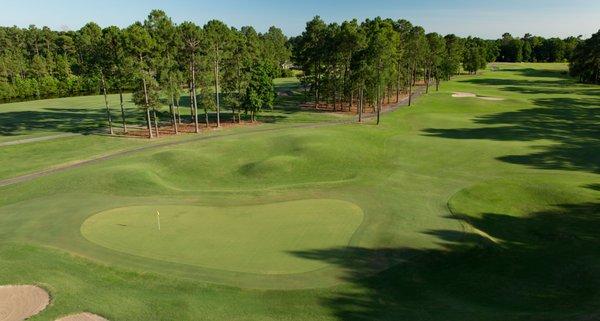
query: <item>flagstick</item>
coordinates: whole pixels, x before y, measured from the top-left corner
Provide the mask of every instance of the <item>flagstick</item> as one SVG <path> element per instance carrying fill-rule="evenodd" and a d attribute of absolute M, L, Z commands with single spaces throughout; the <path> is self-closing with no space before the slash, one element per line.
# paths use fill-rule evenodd
<path fill-rule="evenodd" d="M 160 214 L 158 210 L 157 211 L 157 220 L 158 228 L 159 232 L 161 230 L 160 219 Z"/>

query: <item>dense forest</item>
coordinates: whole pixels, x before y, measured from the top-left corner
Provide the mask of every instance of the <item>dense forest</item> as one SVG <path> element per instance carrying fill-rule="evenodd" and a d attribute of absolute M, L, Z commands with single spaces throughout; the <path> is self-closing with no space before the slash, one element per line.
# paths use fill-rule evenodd
<path fill-rule="evenodd" d="M 580 82 L 595 84 L 600 84 L 600 30 L 595 34 L 591 38 L 581 42 L 575 49 L 572 55 L 570 63 L 570 72 L 572 76 L 578 78 Z"/>
<path fill-rule="evenodd" d="M 321 104 L 332 105 L 334 110 L 357 104 L 360 112 L 366 104 L 379 108 L 385 99 L 398 99 L 402 92 L 410 94 L 417 82 L 424 84 L 427 90 L 461 71 L 475 73 L 493 61 L 525 62 L 563 62 L 572 59 L 571 72 L 585 82 L 598 82 L 598 34 L 586 41 L 574 37 L 546 39 L 528 34 L 521 38 L 513 38 L 509 33 L 496 40 L 429 33 L 407 21 L 376 18 L 360 22 L 356 20 L 327 24 L 318 16 L 307 23 L 305 31 L 297 37 L 287 38 L 279 28 L 271 27 L 266 33 L 259 33 L 252 27 L 233 28 L 215 19 L 201 27 L 192 22 L 174 23 L 163 11 L 153 10 L 144 22 L 137 22 L 125 28 L 111 26 L 103 29 L 92 21 L 77 31 L 54 31 L 48 28 L 0 27 L 0 100 L 75 95 L 85 93 L 118 93 L 133 92 L 133 101 L 145 112 L 149 130 L 154 112 L 165 104 L 178 110 L 180 97 L 185 90 L 190 97 L 191 113 L 198 131 L 198 106 L 204 110 L 204 121 L 208 125 L 208 110 L 216 110 L 218 127 L 222 105 L 234 114 L 233 119 L 239 119 L 241 109 L 252 116 L 263 107 L 272 106 L 274 97 L 272 78 L 293 75 L 291 69 L 301 69 L 299 77 L 302 85 L 317 107 Z M 112 133 L 112 116 L 107 102 L 107 119 Z"/>
<path fill-rule="evenodd" d="M 376 18 L 368 19 L 361 23 L 356 20 L 327 24 L 320 17 L 316 17 L 307 23 L 306 30 L 300 36 L 290 39 L 295 65 L 302 70 L 300 81 L 317 106 L 323 103 L 332 106 L 334 111 L 352 107 L 356 103 L 360 121 L 365 105 L 369 105 L 377 111 L 378 122 L 382 104 L 394 100 L 398 102 L 401 93 L 408 93 L 409 103 L 413 87 L 418 80 L 423 81 L 427 91 L 431 83 L 439 88 L 440 81 L 448 79 L 459 72 L 463 61 L 463 51 L 464 41 L 453 35 L 443 36 L 436 33 L 426 33 L 422 27 L 413 25 L 407 21 Z M 479 46 L 475 40 L 469 39 L 467 43 Z M 486 50 L 478 50 L 477 60 L 480 54 L 485 54 Z M 486 63 L 482 61 L 475 70 L 479 69 Z"/>
<path fill-rule="evenodd" d="M 116 92 L 119 86 L 126 90 L 133 90 L 136 85 L 130 79 L 117 85 L 115 77 L 108 77 L 107 72 L 113 72 L 115 60 L 125 59 L 118 63 L 134 70 L 139 50 L 143 51 L 144 60 L 157 58 L 158 54 L 169 51 L 174 64 L 183 74 L 189 67 L 185 61 L 189 60 L 190 50 L 197 56 L 199 72 L 208 70 L 206 63 L 216 51 L 224 63 L 233 63 L 234 58 L 239 60 L 249 58 L 254 62 L 259 62 L 267 66 L 274 76 L 282 76 L 285 71 L 282 66 L 288 62 L 291 54 L 287 44 L 287 39 L 279 28 L 272 27 L 265 33 L 257 33 L 253 27 L 244 27 L 239 30 L 227 26 L 221 22 L 214 20 L 201 27 L 188 21 L 176 26 L 163 11 L 155 10 L 149 15 L 147 20 L 122 29 L 113 26 L 103 29 L 92 21 L 77 31 L 53 31 L 46 27 L 40 29 L 33 25 L 28 28 L 8 27 L 0 27 L 0 99 L 54 96 L 67 96 L 79 93 L 99 93 L 102 89 L 102 71 L 106 75 L 107 87 L 112 92 Z M 247 51 L 246 56 L 235 57 L 243 47 Z M 159 70 L 153 70 L 158 78 Z M 127 71 L 127 75 L 137 76 Z"/>
<path fill-rule="evenodd" d="M 580 37 L 569 37 L 565 39 L 561 39 L 556 37 L 547 39 L 545 38 L 528 34 L 521 38 L 514 38 L 510 33 L 505 33 L 502 38 L 495 41 L 495 48 L 497 57 L 496 61 L 507 62 L 564 62 L 569 61 L 576 47 L 581 41 Z"/>

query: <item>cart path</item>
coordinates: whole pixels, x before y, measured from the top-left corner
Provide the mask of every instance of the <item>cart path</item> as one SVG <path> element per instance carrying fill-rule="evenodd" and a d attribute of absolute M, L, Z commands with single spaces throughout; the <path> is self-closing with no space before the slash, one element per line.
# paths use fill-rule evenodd
<path fill-rule="evenodd" d="M 283 127 L 267 128 L 242 132 L 211 136 L 196 136 L 186 139 L 175 141 L 166 142 L 137 147 L 132 149 L 122 150 L 90 158 L 61 164 L 45 169 L 14 177 L 0 180 L 0 187 L 7 186 L 29 181 L 55 173 L 63 172 L 68 170 L 102 162 L 116 158 L 133 154 L 148 150 L 200 141 L 207 141 L 219 139 L 227 137 L 233 137 L 251 135 L 257 133 L 272 132 L 298 128 L 315 128 L 354 123 L 356 120 L 355 116 L 352 120 L 334 121 L 316 123 L 292 125 Z M 392 107 L 382 111 L 382 113 L 388 113 L 408 105 L 408 97 L 406 97 Z M 413 99 L 423 94 L 424 88 L 420 87 L 413 94 Z M 376 117 L 376 114 L 366 114 L 363 118 L 368 119 Z"/>
<path fill-rule="evenodd" d="M 82 135 L 78 133 L 63 133 L 65 134 L 61 134 L 44 136 L 29 138 L 20 139 L 12 141 L 4 142 L 0 143 L 0 147 L 6 146 L 17 145 L 25 144 L 29 143 L 45 141 L 51 140 L 68 137 L 77 136 Z"/>

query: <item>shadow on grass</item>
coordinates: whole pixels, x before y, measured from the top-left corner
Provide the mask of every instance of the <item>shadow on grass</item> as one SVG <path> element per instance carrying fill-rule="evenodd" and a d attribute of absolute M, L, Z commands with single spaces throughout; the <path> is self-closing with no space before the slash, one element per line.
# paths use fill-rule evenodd
<path fill-rule="evenodd" d="M 0 135 L 7 136 L 19 135 L 23 132 L 33 130 L 42 130 L 90 134 L 106 127 L 106 114 L 102 110 L 94 109 L 73 109 L 49 108 L 42 111 L 24 111 L 0 113 Z"/>
<path fill-rule="evenodd" d="M 502 69 L 502 71 L 510 72 L 522 75 L 532 79 L 516 79 L 494 78 L 472 78 L 459 81 L 472 84 L 501 87 L 500 90 L 529 94 L 562 94 L 566 95 L 571 94 L 586 95 L 595 97 L 600 95 L 600 90 L 599 88 L 578 84 L 575 79 L 569 76 L 566 71 L 546 69 L 520 68 L 513 68 L 509 69 Z"/>
<path fill-rule="evenodd" d="M 497 240 L 499 245 L 476 233 L 436 230 L 423 232 L 438 237 L 441 250 L 423 250 L 407 248 L 370 249 L 351 247 L 293 253 L 302 258 L 327 262 L 346 270 L 345 280 L 353 285 L 320 298 L 322 305 L 327 306 L 339 320 L 357 321 L 378 320 L 574 320 L 597 320 L 600 316 L 600 209 L 600 202 L 578 204 L 564 204 L 555 206 L 550 210 L 519 217 L 504 213 L 478 213 L 478 217 L 459 215 L 452 219 L 463 220 Z M 405 261 L 381 273 L 369 276 L 382 260 Z"/>
<path fill-rule="evenodd" d="M 106 112 L 102 107 L 96 108 L 47 108 L 35 111 L 21 111 L 0 113 L 0 136 L 12 136 L 21 135 L 29 131 L 38 130 L 87 134 L 106 134 L 107 126 Z M 302 112 L 299 106 L 303 96 L 295 90 L 299 87 L 295 84 L 286 84 L 276 88 L 280 92 L 284 90 L 285 95 L 281 95 L 276 98 L 274 110 L 278 112 L 277 116 L 270 113 L 266 110 L 258 115 L 259 120 L 265 122 L 277 122 L 287 118 L 286 115 Z M 141 110 L 129 108 L 126 112 L 126 121 L 128 125 L 145 126 L 145 114 Z M 182 96 L 180 100 L 181 121 L 189 123 L 193 122 L 190 113 L 190 96 Z M 157 113 L 162 126 L 167 126 L 171 119 L 168 106 L 163 106 Z M 221 122 L 233 122 L 233 114 L 226 104 L 223 104 L 221 110 Z M 120 109 L 113 107 L 111 113 L 114 128 L 119 128 L 122 122 Z M 216 123 L 216 114 L 215 110 L 209 110 L 208 115 L 210 124 Z M 205 119 L 203 107 L 199 105 L 198 118 L 200 123 L 204 123 Z M 250 116 L 242 111 L 242 120 L 250 121 Z"/>
<path fill-rule="evenodd" d="M 516 73 L 526 77 L 545 78 L 557 78 L 572 79 L 568 74 L 567 70 L 546 69 L 538 68 L 502 68 L 501 71 Z"/>
<path fill-rule="evenodd" d="M 451 321 L 486 320 L 534 320 L 579 321 L 600 320 L 600 202 L 594 200 L 586 203 L 553 205 L 546 210 L 519 216 L 509 212 L 457 213 L 450 218 L 474 227 L 464 232 L 449 230 L 430 230 L 422 232 L 436 237 L 440 249 L 345 247 L 292 253 L 303 258 L 327 262 L 345 271 L 344 280 L 351 284 L 321 297 L 321 304 L 330 309 L 337 320 L 356 321 L 379 320 L 447 320 Z M 451 139 L 484 139 L 498 141 L 524 141 L 549 140 L 555 144 L 539 146 L 535 152 L 525 155 L 507 155 L 499 158 L 506 162 L 546 169 L 566 169 L 600 173 L 600 98 L 579 98 L 554 97 L 534 99 L 534 108 L 479 116 L 473 120 L 480 128 L 437 129 L 431 128 L 424 131 L 426 135 Z M 528 87 L 531 83 L 559 86 L 572 82 L 568 79 L 560 80 L 543 79 L 523 82 Z M 474 79 L 470 82 L 483 84 L 514 85 L 514 81 Z M 387 262 L 401 263 L 380 273 L 374 273 Z M 556 77 L 556 72 L 546 71 L 534 77 Z M 594 191 L 600 191 L 600 184 L 591 184 L 584 187 Z"/>
<path fill-rule="evenodd" d="M 532 100 L 537 107 L 515 111 L 480 116 L 474 119 L 474 123 L 484 126 L 477 128 L 440 129 L 425 129 L 426 135 L 453 139 L 486 139 L 500 141 L 518 141 L 551 140 L 554 144 L 535 147 L 538 151 L 525 155 L 510 155 L 499 157 L 500 160 L 515 164 L 520 164 L 543 169 L 557 169 L 580 170 L 596 173 L 600 173 L 600 125 L 600 98 L 544 98 Z"/>

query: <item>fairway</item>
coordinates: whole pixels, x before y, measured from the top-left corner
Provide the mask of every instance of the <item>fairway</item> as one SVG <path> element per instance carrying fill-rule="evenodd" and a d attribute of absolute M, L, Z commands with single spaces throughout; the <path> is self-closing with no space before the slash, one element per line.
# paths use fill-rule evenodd
<path fill-rule="evenodd" d="M 65 169 L 0 187 L 0 284 L 28 284 L 40 286 L 50 294 L 51 304 L 32 320 L 53 321 L 67 315 L 89 311 L 111 321 L 184 320 L 288 320 L 292 321 L 439 320 L 442 315 L 447 321 L 566 320 L 595 316 L 600 306 L 600 224 L 599 87 L 579 84 L 565 74 L 566 64 L 497 64 L 480 74 L 458 76 L 414 100 L 413 105 L 382 115 L 379 127 L 372 118 L 361 124 L 340 122 L 329 113 L 303 112 L 286 106 L 283 101 L 261 117 L 281 117 L 257 126 L 218 130 L 206 134 L 173 136 L 152 141 L 124 139 L 91 134 L 0 147 L 0 178 L 11 178 L 65 164 Z M 73 107 L 85 102 L 101 113 L 102 97 L 81 97 L 72 99 Z M 277 80 L 295 95 L 302 92 L 296 79 Z M 34 112 L 56 105 L 57 99 L 30 103 Z M 3 120 L 29 104 L 6 104 Z M 95 158 L 111 151 L 116 155 L 72 167 L 70 162 Z M 480 98 L 453 98 L 454 93 L 471 93 Z M 19 136 L 38 135 L 24 127 Z M 69 97 L 59 101 L 68 107 Z M 158 231 L 157 209 L 162 227 Z M 61 133 L 50 127 L 51 135 Z"/>
<path fill-rule="evenodd" d="M 96 214 L 85 221 L 82 227 L 82 233 L 89 240 L 105 247 L 126 253 L 156 259 L 229 271 L 264 274 L 281 274 L 306 272 L 326 267 L 327 263 L 303 259 L 293 255 L 293 251 L 307 251 L 346 246 L 363 219 L 361 208 L 348 202 L 332 200 L 304 200 L 284 203 L 237 207 L 165 206 L 141 206 L 118 208 Z M 156 213 L 159 209 L 161 229 L 158 230 Z"/>
<path fill-rule="evenodd" d="M 0 8 L 0 91 L 0 321 L 600 321 L 600 30 L 600 2 L 589 0 L 574 3 L 553 1 L 322 1 L 318 3 L 258 1 L 143 1 L 74 3 L 51 0 L 32 6 L 21 0 Z"/>

